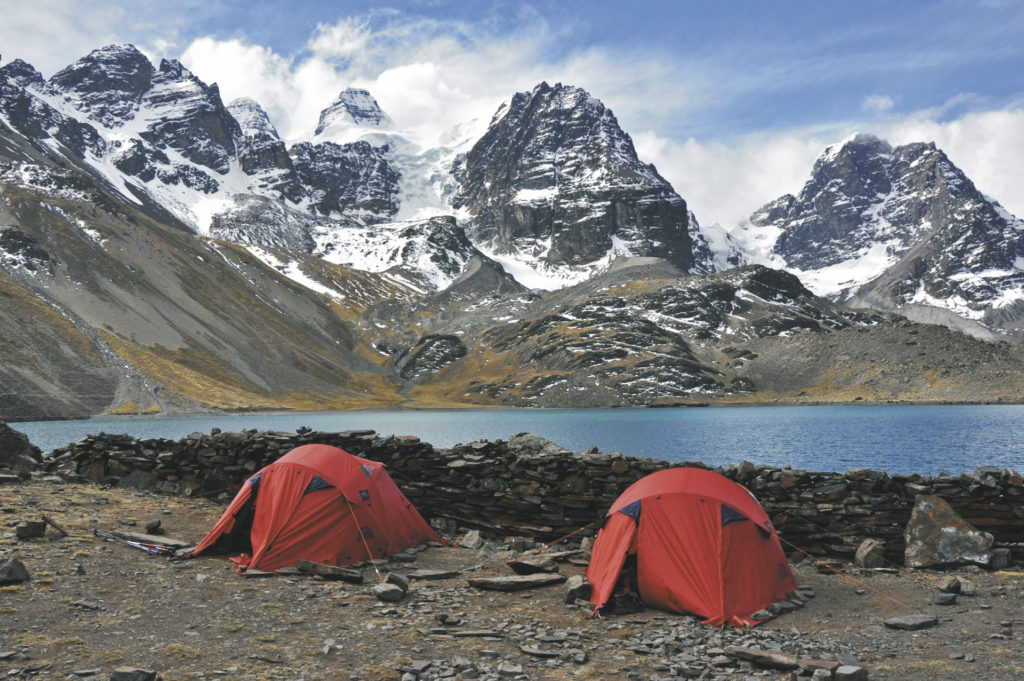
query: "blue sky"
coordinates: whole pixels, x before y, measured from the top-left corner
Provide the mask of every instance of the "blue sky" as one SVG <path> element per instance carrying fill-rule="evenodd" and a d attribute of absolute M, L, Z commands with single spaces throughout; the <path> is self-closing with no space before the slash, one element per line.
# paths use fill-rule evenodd
<path fill-rule="evenodd" d="M 613 109 L 644 159 L 655 163 L 704 221 L 732 223 L 783 192 L 797 192 L 822 148 L 857 131 L 874 132 L 896 143 L 933 139 L 986 191 L 1019 215 L 1024 214 L 1024 2 L 1013 0 L 942 0 L 934 2 L 796 1 L 585 2 L 581 0 L 518 2 L 393 2 L 370 9 L 368 3 L 342 2 L 87 0 L 0 0 L 0 53 L 5 61 L 20 56 L 48 76 L 96 47 L 115 42 L 133 42 L 153 58 L 179 58 L 205 81 L 219 83 L 226 99 L 248 94 L 264 105 L 283 134 L 296 136 L 315 124 L 317 114 L 343 86 L 367 86 L 398 123 L 418 129 L 424 140 L 472 117 L 485 122 L 501 100 L 544 79 L 582 86 Z"/>

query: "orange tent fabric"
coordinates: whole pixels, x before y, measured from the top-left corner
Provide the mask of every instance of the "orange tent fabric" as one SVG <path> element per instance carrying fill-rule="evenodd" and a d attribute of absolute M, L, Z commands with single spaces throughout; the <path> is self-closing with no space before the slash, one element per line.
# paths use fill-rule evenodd
<path fill-rule="evenodd" d="M 294 449 L 247 480 L 211 531 L 186 557 L 194 557 L 227 540 L 249 542 L 252 551 L 231 559 L 240 573 L 250 570 L 270 571 L 293 566 L 301 559 L 333 565 L 346 565 L 389 556 L 428 541 L 442 541 L 393 482 L 383 464 L 355 456 L 335 447 L 324 445 L 305 445 Z"/>
<path fill-rule="evenodd" d="M 705 624 L 718 625 L 726 622 L 738 626 L 755 623 L 749 615 L 788 595 L 797 586 L 777 536 L 765 511 L 746 488 L 712 471 L 695 468 L 673 468 L 653 473 L 631 485 L 610 508 L 608 519 L 595 540 L 586 578 L 590 581 L 595 612 L 610 600 L 627 555 L 636 553 L 639 597 L 646 605 L 670 611 L 691 613 L 705 617 Z"/>

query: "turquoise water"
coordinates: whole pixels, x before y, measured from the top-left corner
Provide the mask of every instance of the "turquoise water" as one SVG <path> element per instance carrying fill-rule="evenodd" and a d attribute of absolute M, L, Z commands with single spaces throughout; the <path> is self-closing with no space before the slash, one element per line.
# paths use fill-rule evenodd
<path fill-rule="evenodd" d="M 523 410 L 519 409 L 402 411 L 398 410 L 138 417 L 112 417 L 72 421 L 11 423 L 45 451 L 77 440 L 86 434 L 102 432 L 177 439 L 195 431 L 208 433 L 215 427 L 226 431 L 250 429 L 292 431 L 302 426 L 329 432 L 370 428 L 383 435 L 414 435 L 441 448 L 482 439 L 503 439 L 520 432 L 532 432 L 579 452 L 595 446 L 601 450 L 672 461 L 701 461 L 709 465 L 724 465 L 742 460 L 819 471 L 842 471 L 866 467 L 897 473 L 970 472 L 982 464 L 1024 469 L 1024 406 L 942 406 L 847 406 L 656 409 Z"/>

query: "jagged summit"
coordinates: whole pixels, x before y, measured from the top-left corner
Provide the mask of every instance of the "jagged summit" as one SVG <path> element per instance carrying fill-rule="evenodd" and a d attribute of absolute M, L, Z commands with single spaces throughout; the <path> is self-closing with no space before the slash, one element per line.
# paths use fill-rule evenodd
<path fill-rule="evenodd" d="M 878 164 L 883 164 L 890 159 L 893 149 L 888 142 L 870 134 L 856 133 L 838 143 L 828 146 L 816 161 L 813 173 L 826 175 L 847 172 L 852 166 L 859 175 L 868 175 L 877 173 Z"/>
<path fill-rule="evenodd" d="M 321 112 L 318 124 L 314 134 L 318 136 L 333 127 L 346 126 L 359 126 L 385 129 L 393 125 L 391 120 L 366 89 L 348 88 L 340 93 L 335 102 Z"/>
<path fill-rule="evenodd" d="M 42 88 L 45 83 L 44 79 L 40 73 L 30 64 L 20 59 L 16 59 L 0 67 L 0 76 L 16 84 L 21 87 L 27 87 L 32 86 Z"/>
<path fill-rule="evenodd" d="M 50 90 L 66 98 L 77 108 L 94 120 L 108 127 L 116 127 L 133 118 L 140 105 L 143 96 L 151 87 L 155 71 L 149 59 L 132 44 L 107 46 L 93 51 L 57 73 L 47 82 Z"/>
<path fill-rule="evenodd" d="M 460 187 L 452 202 L 469 213 L 474 238 L 488 245 L 495 257 L 506 256 L 532 267 L 530 260 L 544 267 L 566 265 L 579 268 L 576 275 L 613 254 L 664 257 L 685 271 L 693 264 L 686 204 L 652 166 L 639 161 L 631 139 L 621 128 L 612 111 L 581 88 L 543 82 L 529 92 L 519 92 L 497 110 L 486 133 L 457 164 L 454 173 Z"/>
<path fill-rule="evenodd" d="M 207 85 L 176 60 L 162 60 L 158 71 L 153 75 L 151 88 L 143 95 L 141 105 L 146 111 L 148 122 L 147 129 L 139 134 L 144 140 L 159 145 L 165 145 L 178 150 L 190 161 L 223 174 L 229 170 L 231 157 L 234 152 L 234 138 L 242 134 L 239 125 L 224 106 L 216 84 Z"/>
<path fill-rule="evenodd" d="M 242 97 L 229 102 L 226 107 L 238 123 L 244 136 L 265 135 L 275 139 L 280 139 L 278 132 L 263 108 L 253 99 L 246 97 Z"/>
<path fill-rule="evenodd" d="M 904 306 L 922 306 L 951 311 L 964 318 L 1012 333 L 1018 330 L 1024 293 L 1024 223 L 981 194 L 967 176 L 933 143 L 913 143 L 895 147 L 874 136 L 860 134 L 827 148 L 815 163 L 810 179 L 797 196 L 785 195 L 756 211 L 749 222 L 775 237 L 772 253 L 780 257 L 818 293 L 908 313 Z"/>

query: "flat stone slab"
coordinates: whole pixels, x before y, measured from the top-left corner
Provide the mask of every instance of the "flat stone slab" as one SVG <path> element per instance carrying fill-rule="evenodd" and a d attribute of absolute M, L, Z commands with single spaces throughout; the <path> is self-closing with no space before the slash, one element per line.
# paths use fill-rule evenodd
<path fill-rule="evenodd" d="M 777 651 L 770 651 L 747 648 L 739 646 L 729 646 L 725 648 L 725 653 L 731 657 L 748 661 L 757 666 L 786 671 L 800 668 L 799 660 L 794 656 Z"/>
<path fill-rule="evenodd" d="M 555 561 L 545 556 L 533 556 L 512 561 L 508 563 L 509 567 L 518 575 L 525 575 L 541 573 L 554 573 L 558 572 L 558 566 Z"/>
<path fill-rule="evenodd" d="M 502 634 L 500 632 L 493 630 L 465 630 L 461 631 L 450 632 L 456 638 L 502 638 Z"/>
<path fill-rule="evenodd" d="M 254 569 L 247 569 L 244 574 L 244 577 L 254 578 L 269 577 L 279 573 L 272 571 L 265 571 Z M 298 571 L 293 568 L 282 568 L 282 570 L 292 570 L 294 574 L 299 574 Z M 280 574 L 288 574 L 288 572 L 283 572 Z"/>
<path fill-rule="evenodd" d="M 561 656 L 561 652 L 552 650 L 546 650 L 531 646 L 523 646 L 519 649 L 526 655 L 543 659 L 554 659 Z"/>
<path fill-rule="evenodd" d="M 363 573 L 359 570 L 335 566 L 304 560 L 299 560 L 296 564 L 296 568 L 301 574 L 317 575 L 326 580 L 339 580 L 355 584 L 359 584 L 363 583 Z"/>
<path fill-rule="evenodd" d="M 565 561 L 572 557 L 578 556 L 583 553 L 582 549 L 576 549 L 572 550 L 552 552 L 550 551 L 538 555 L 556 561 Z"/>
<path fill-rule="evenodd" d="M 115 670 L 111 673 L 110 681 L 155 681 L 159 677 L 155 671 L 136 668 L 123 667 Z"/>
<path fill-rule="evenodd" d="M 472 578 L 467 580 L 468 584 L 476 588 L 508 592 L 522 590 L 563 583 L 568 577 L 559 574 L 543 573 L 509 576 Z"/>
<path fill-rule="evenodd" d="M 834 679 L 837 681 L 868 681 L 868 671 L 864 668 L 857 665 L 842 665 L 837 668 L 834 673 Z"/>
<path fill-rule="evenodd" d="M 441 580 L 454 578 L 461 575 L 461 570 L 433 570 L 421 569 L 408 572 L 406 575 L 410 580 Z"/>
<path fill-rule="evenodd" d="M 839 661 L 799 658 L 798 663 L 802 670 L 813 673 L 818 670 L 824 670 L 829 672 L 830 677 L 840 665 Z"/>
<path fill-rule="evenodd" d="M 934 627 L 938 624 L 938 620 L 936 616 L 927 614 L 913 614 L 909 615 L 897 617 L 884 620 L 884 625 L 889 628 L 893 629 L 913 631 Z"/>

